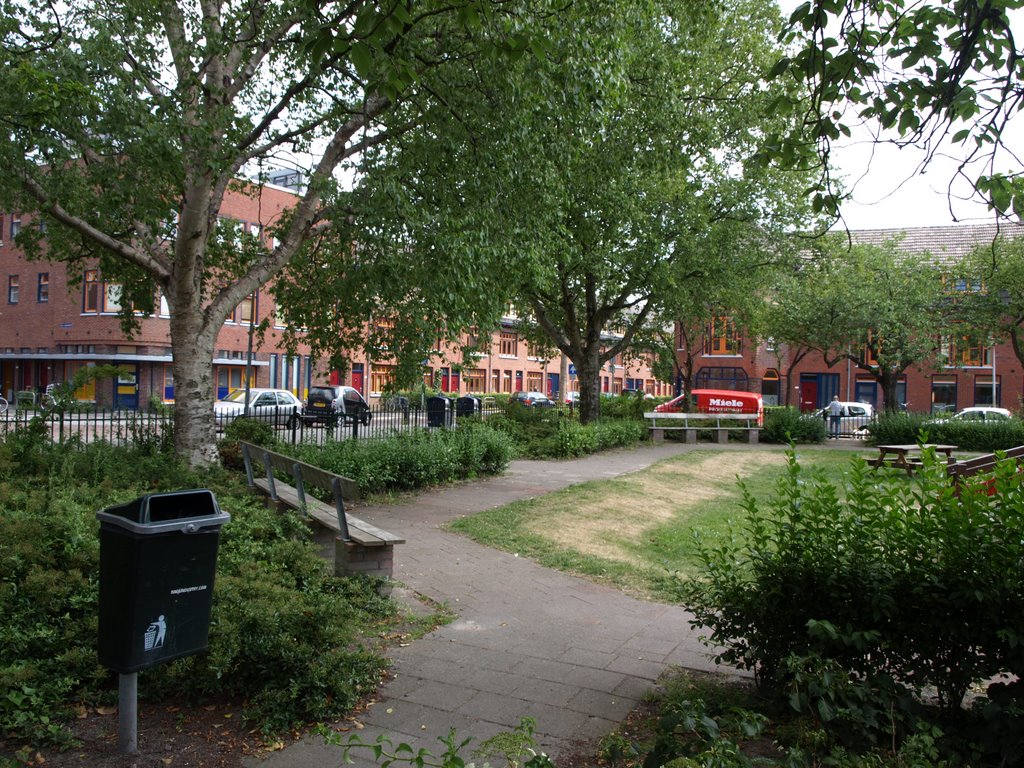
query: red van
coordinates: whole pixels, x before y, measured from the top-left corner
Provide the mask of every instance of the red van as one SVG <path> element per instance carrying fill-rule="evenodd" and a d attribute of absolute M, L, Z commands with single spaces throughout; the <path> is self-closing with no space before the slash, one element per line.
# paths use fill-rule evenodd
<path fill-rule="evenodd" d="M 763 403 L 761 394 L 751 392 L 727 390 L 695 389 L 691 393 L 695 406 L 695 411 L 699 413 L 723 413 L 756 414 L 758 426 L 763 426 Z M 664 413 L 682 412 L 684 405 L 684 396 L 681 396 L 655 407 L 655 412 Z"/>

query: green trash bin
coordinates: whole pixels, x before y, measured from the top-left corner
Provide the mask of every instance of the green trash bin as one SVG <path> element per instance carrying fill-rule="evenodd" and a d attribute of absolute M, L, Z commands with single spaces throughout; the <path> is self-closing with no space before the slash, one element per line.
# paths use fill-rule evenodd
<path fill-rule="evenodd" d="M 220 529 L 231 517 L 220 509 L 212 491 L 201 489 L 146 495 L 124 505 L 110 507 L 97 513 L 100 527 L 99 629 L 98 656 L 102 664 L 124 675 L 207 649 L 213 590 Z"/>

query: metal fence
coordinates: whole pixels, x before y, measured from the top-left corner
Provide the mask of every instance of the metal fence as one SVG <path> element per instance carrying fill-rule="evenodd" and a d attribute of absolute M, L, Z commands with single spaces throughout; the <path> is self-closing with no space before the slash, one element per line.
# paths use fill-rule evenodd
<path fill-rule="evenodd" d="M 461 420 L 471 416 L 487 417 L 504 410 L 492 401 L 440 400 L 417 403 L 394 399 L 374 404 L 369 411 L 354 418 L 342 415 L 325 421 L 293 416 L 293 411 L 281 409 L 249 415 L 250 419 L 267 423 L 280 440 L 291 443 L 322 444 L 330 440 L 384 438 L 425 429 L 452 428 Z M 148 443 L 170 438 L 173 421 L 173 409 L 159 412 L 126 410 L 72 409 L 61 412 L 34 407 L 11 408 L 0 416 L 0 438 L 5 439 L 14 432 L 34 426 L 56 442 L 77 441 L 87 443 L 101 440 L 120 445 Z M 217 437 L 221 437 L 233 418 L 216 418 Z"/>

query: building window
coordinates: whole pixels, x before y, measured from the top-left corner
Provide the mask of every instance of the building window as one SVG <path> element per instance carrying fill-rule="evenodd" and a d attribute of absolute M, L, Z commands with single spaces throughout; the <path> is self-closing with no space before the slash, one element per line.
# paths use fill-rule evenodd
<path fill-rule="evenodd" d="M 1001 397 L 1000 376 L 976 376 L 974 384 L 974 406 L 994 406 L 998 407 L 1001 401 Z"/>
<path fill-rule="evenodd" d="M 49 273 L 38 273 L 37 292 L 37 303 L 47 303 L 49 298 Z"/>
<path fill-rule="evenodd" d="M 533 343 L 529 343 L 527 346 L 527 355 L 529 359 L 542 360 L 546 359 L 546 351 L 543 347 Z"/>
<path fill-rule="evenodd" d="M 255 313 L 255 294 L 251 294 L 241 301 L 236 310 L 229 319 L 231 322 L 236 316 L 238 322 L 242 324 L 247 325 L 254 323 Z"/>
<path fill-rule="evenodd" d="M 21 220 L 19 216 L 12 215 L 10 226 L 10 232 L 11 240 L 13 241 L 20 231 L 21 225 Z"/>
<path fill-rule="evenodd" d="M 20 289 L 19 284 L 19 275 L 10 275 L 8 282 L 8 304 L 17 304 L 19 300 L 19 293 Z"/>
<path fill-rule="evenodd" d="M 510 370 L 505 370 L 503 375 L 502 388 L 501 392 L 507 393 L 512 393 L 513 372 Z"/>
<path fill-rule="evenodd" d="M 880 337 L 876 340 L 873 331 L 869 331 L 867 335 L 867 341 L 865 345 L 863 356 L 863 366 L 869 368 L 874 367 L 878 367 L 879 363 L 878 359 L 878 355 L 880 351 L 881 341 Z"/>
<path fill-rule="evenodd" d="M 503 356 L 509 356 L 513 357 L 517 355 L 518 333 L 511 331 L 501 331 L 499 339 L 499 354 Z"/>
<path fill-rule="evenodd" d="M 486 369 L 468 369 L 463 371 L 463 379 L 467 392 L 473 394 L 482 393 L 486 391 Z"/>
<path fill-rule="evenodd" d="M 501 370 L 492 370 L 492 381 L 490 391 L 496 393 L 501 392 Z"/>
<path fill-rule="evenodd" d="M 741 355 L 741 340 L 734 321 L 728 317 L 717 317 L 712 320 L 708 327 L 705 349 L 705 355 Z"/>
<path fill-rule="evenodd" d="M 173 402 L 175 398 L 174 395 L 173 368 L 170 364 L 163 366 L 163 400 L 166 402 Z"/>
<path fill-rule="evenodd" d="M 946 354 L 947 366 L 956 367 L 978 367 L 990 365 L 991 349 L 966 336 L 954 340 L 943 350 Z"/>
<path fill-rule="evenodd" d="M 105 283 L 103 287 L 103 305 L 102 312 L 111 314 L 120 312 L 122 307 L 122 296 L 123 290 L 121 285 L 114 283 Z"/>
<path fill-rule="evenodd" d="M 933 377 L 931 385 L 931 413 L 954 413 L 957 409 L 957 377 Z"/>
<path fill-rule="evenodd" d="M 83 288 L 83 313 L 97 313 L 99 310 L 99 292 L 100 286 L 98 270 L 86 270 L 84 275 Z"/>
<path fill-rule="evenodd" d="M 526 387 L 528 391 L 542 391 L 542 372 L 528 371 L 526 375 Z"/>
<path fill-rule="evenodd" d="M 387 365 L 375 364 L 371 370 L 370 385 L 371 393 L 379 394 L 387 389 L 394 379 L 394 366 Z"/>

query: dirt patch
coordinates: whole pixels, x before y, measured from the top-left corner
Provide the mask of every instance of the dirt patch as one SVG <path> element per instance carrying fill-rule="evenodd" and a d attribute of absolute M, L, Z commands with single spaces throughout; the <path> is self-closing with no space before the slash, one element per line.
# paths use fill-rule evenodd
<path fill-rule="evenodd" d="M 784 454 L 775 451 L 743 452 L 741 462 L 734 462 L 730 454 L 715 454 L 697 462 L 684 460 L 659 464 L 645 471 L 620 479 L 592 501 L 584 499 L 572 509 L 572 525 L 561 524 L 557 516 L 546 515 L 530 524 L 529 531 L 580 553 L 634 565 L 644 564 L 629 550 L 632 543 L 640 543 L 647 531 L 676 518 L 695 506 L 731 494 L 737 478 L 742 479 L 766 467 L 783 465 L 787 459 Z"/>
<path fill-rule="evenodd" d="M 239 768 L 246 756 L 264 753 L 278 745 L 265 743 L 244 727 L 239 706 L 227 704 L 192 707 L 186 704 L 148 704 L 140 702 L 138 718 L 137 755 L 121 755 L 118 750 L 118 719 L 116 707 L 82 708 L 78 717 L 69 726 L 78 744 L 64 751 L 51 748 L 21 748 L 17 751 L 0 742 L 0 755 L 17 757 L 16 765 L 43 766 L 50 768 L 179 768 Z"/>

